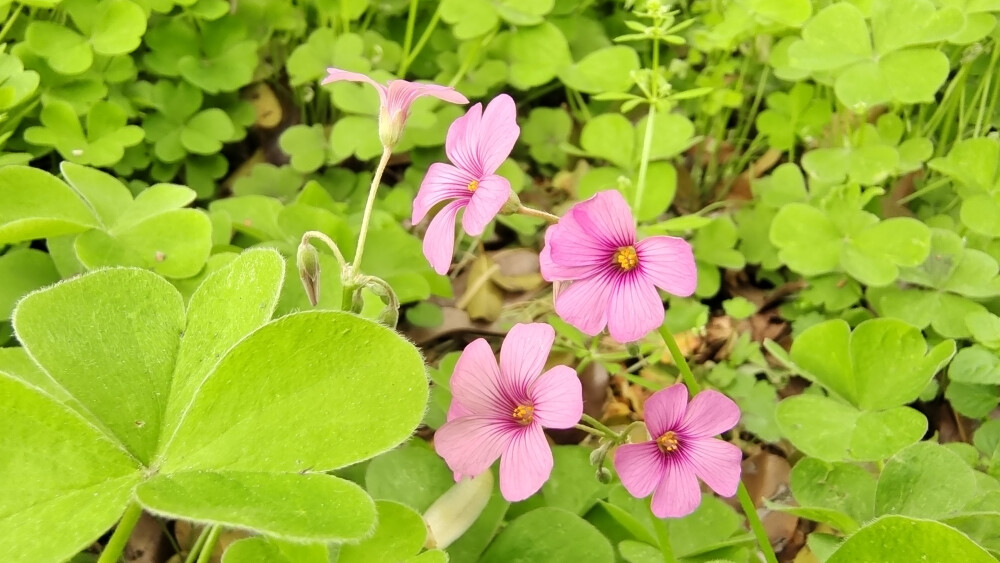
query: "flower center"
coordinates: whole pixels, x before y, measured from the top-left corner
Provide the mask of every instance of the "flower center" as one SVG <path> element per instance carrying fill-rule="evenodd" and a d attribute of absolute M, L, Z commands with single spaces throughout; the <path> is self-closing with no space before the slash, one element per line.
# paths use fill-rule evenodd
<path fill-rule="evenodd" d="M 613 263 L 617 264 L 623 271 L 629 271 L 635 268 L 638 264 L 639 260 L 634 246 L 628 246 L 617 249 L 613 256 Z"/>
<path fill-rule="evenodd" d="M 471 192 L 475 192 L 478 187 L 479 183 L 476 179 L 468 184 L 467 189 Z"/>
<path fill-rule="evenodd" d="M 518 423 L 525 426 L 530 424 L 533 419 L 533 413 L 534 409 L 533 406 L 527 405 L 519 405 L 514 408 L 512 415 L 514 420 Z"/>
<path fill-rule="evenodd" d="M 656 439 L 656 443 L 661 452 L 669 454 L 678 451 L 680 443 L 678 439 L 677 434 L 673 431 L 668 431 Z"/>

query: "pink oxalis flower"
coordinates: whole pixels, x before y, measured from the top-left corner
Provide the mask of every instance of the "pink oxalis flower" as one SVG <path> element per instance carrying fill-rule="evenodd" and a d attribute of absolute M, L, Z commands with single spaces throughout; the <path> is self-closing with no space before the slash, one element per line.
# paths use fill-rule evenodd
<path fill-rule="evenodd" d="M 545 323 L 515 324 L 502 344 L 499 367 L 487 342 L 479 338 L 466 347 L 456 365 L 451 381 L 453 400 L 448 413 L 448 420 L 435 434 L 434 447 L 458 477 L 475 476 L 487 471 L 496 459 L 500 457 L 500 487 L 503 497 L 509 501 L 520 501 L 537 492 L 550 475 L 553 465 L 553 457 L 542 428 L 568 429 L 578 423 L 583 411 L 582 387 L 575 371 L 567 366 L 556 366 L 542 373 L 555 336 L 554 329 Z"/>
<path fill-rule="evenodd" d="M 389 80 L 384 86 L 366 75 L 333 68 L 327 68 L 328 76 L 323 80 L 322 84 L 340 81 L 365 82 L 371 85 L 377 90 L 380 100 L 379 133 L 383 147 L 390 148 L 395 146 L 402 134 L 411 104 L 420 96 L 431 96 L 450 103 L 467 104 L 469 99 L 452 88 L 440 85 L 415 83 L 404 80 Z"/>
<path fill-rule="evenodd" d="M 684 516 L 694 511 L 702 500 L 698 477 L 718 494 L 729 497 L 736 493 L 740 478 L 742 453 L 738 446 L 713 437 L 735 426 L 740 417 L 739 409 L 731 399 L 714 390 L 707 390 L 697 394 L 689 404 L 687 390 L 683 384 L 676 384 L 652 394 L 645 403 L 645 422 L 652 440 L 643 443 L 622 445 L 615 451 L 614 466 L 625 488 L 635 497 L 641 498 L 653 493 L 651 510 L 659 518 Z"/>
<path fill-rule="evenodd" d="M 621 194 L 613 190 L 601 192 L 575 205 L 545 233 L 545 245 L 540 255 L 541 275 L 548 281 L 572 282 L 568 288 L 560 289 L 555 298 L 555 311 L 565 320 L 589 336 L 597 335 L 607 326 L 613 339 L 623 343 L 639 340 L 663 323 L 664 307 L 656 288 L 678 296 L 689 296 L 695 291 L 697 274 L 691 246 L 681 238 L 666 236 L 654 236 L 638 241 L 632 213 Z"/>
<path fill-rule="evenodd" d="M 424 236 L 423 251 L 434 270 L 440 274 L 447 273 L 454 250 L 454 225 L 458 211 L 465 208 L 461 226 L 470 236 L 478 236 L 500 211 L 512 193 L 508 180 L 494 173 L 509 155 L 520 133 L 520 129 L 516 122 L 516 110 L 514 102 L 510 96 L 503 93 L 492 100 L 483 111 L 481 104 L 476 104 L 464 115 L 451 124 L 446 139 L 446 154 L 453 164 L 435 163 L 431 165 L 414 200 L 411 223 L 419 223 L 436 204 L 447 201 L 430 223 Z"/>

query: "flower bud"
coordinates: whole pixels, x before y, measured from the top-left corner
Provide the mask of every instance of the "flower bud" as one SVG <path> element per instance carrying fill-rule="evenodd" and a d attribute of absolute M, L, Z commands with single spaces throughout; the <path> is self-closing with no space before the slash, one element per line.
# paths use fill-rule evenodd
<path fill-rule="evenodd" d="M 612 480 L 612 474 L 608 469 L 604 467 L 600 467 L 596 472 L 595 476 L 598 481 L 603 484 L 609 484 Z"/>
<path fill-rule="evenodd" d="M 316 306 L 320 296 L 320 271 L 319 256 L 317 250 L 307 241 L 303 240 L 298 247 L 296 261 L 300 277 L 306 294 L 309 301 L 312 306 Z"/>
<path fill-rule="evenodd" d="M 363 287 L 358 287 L 352 292 L 352 297 L 351 312 L 356 314 L 360 314 L 364 307 L 364 301 L 362 291 Z"/>
<path fill-rule="evenodd" d="M 511 189 L 507 200 L 501 208 L 500 214 L 509 215 L 516 214 L 521 207 L 521 203 L 516 193 Z"/>
<path fill-rule="evenodd" d="M 635 341 L 626 344 L 626 350 L 629 355 L 633 357 L 637 358 L 641 356 L 641 352 L 639 342 Z"/>
<path fill-rule="evenodd" d="M 492 472 L 488 470 L 478 476 L 463 479 L 454 485 L 433 503 L 423 515 L 428 532 L 425 548 L 430 549 L 444 549 L 464 534 L 486 507 L 493 492 L 494 480 Z"/>
<path fill-rule="evenodd" d="M 380 111 L 379 118 L 379 138 L 384 148 L 392 150 L 399 141 L 403 133 L 407 116 L 405 111 L 399 110 L 391 112 L 383 106 Z"/>

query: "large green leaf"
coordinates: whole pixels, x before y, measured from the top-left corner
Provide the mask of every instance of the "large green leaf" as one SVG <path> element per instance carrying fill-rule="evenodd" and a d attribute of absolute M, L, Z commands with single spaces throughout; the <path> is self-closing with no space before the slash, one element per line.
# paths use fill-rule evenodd
<path fill-rule="evenodd" d="M 428 530 L 420 515 L 407 506 L 390 501 L 380 500 L 375 503 L 378 513 L 378 522 L 373 534 L 357 544 L 346 544 L 341 547 L 338 563 L 365 563 L 377 561 L 403 561 L 417 554 L 424 545 Z"/>
<path fill-rule="evenodd" d="M 148 271 L 133 269 L 109 269 L 72 279 L 25 298 L 14 312 L 13 324 L 19 339 L 30 351 L 33 358 L 92 415 L 103 423 L 109 433 L 124 444 L 144 464 L 150 460 L 158 442 L 165 402 L 168 395 L 179 341 L 184 325 L 184 310 L 180 296 L 164 279 Z"/>
<path fill-rule="evenodd" d="M 222 563 L 330 563 L 330 553 L 326 545 L 314 543 L 306 544 L 266 537 L 251 537 L 234 542 L 224 551 Z"/>
<path fill-rule="evenodd" d="M 941 445 L 930 442 L 921 442 L 908 447 L 891 458 L 882 471 L 878 483 L 875 508 L 877 514 L 899 514 L 916 517 L 941 518 L 961 510 L 976 494 L 975 472 L 959 455 Z"/>
<path fill-rule="evenodd" d="M 139 464 L 132 456 L 91 424 L 62 404 L 17 380 L 0 373 L 0 460 L 0 538 L 0 556 L 11 563 L 31 563 L 66 560 L 94 541 L 116 521 L 123 511 L 133 488 L 141 477 Z"/>
<path fill-rule="evenodd" d="M 900 516 L 885 516 L 872 522 L 851 536 L 827 559 L 827 563 L 852 563 L 867 562 L 890 563 L 910 563 L 921 561 L 976 563 L 996 563 L 996 559 L 958 530 L 938 522 Z"/>
<path fill-rule="evenodd" d="M 41 251 L 28 248 L 14 250 L 0 256 L 0 321 L 9 319 L 16 302 L 27 293 L 49 284 L 56 282 L 60 279 L 52 260 L 49 255 Z"/>
<path fill-rule="evenodd" d="M 81 232 L 98 225 L 98 221 L 94 214 L 70 187 L 52 175 L 40 169 L 24 166 L 12 165 L 0 167 L 0 244 L 4 244 Z"/>
<path fill-rule="evenodd" d="M 369 533 L 375 524 L 375 504 L 357 484 L 325 474 L 263 473 L 235 471 L 192 471 L 156 475 L 142 483 L 136 490 L 137 499 L 144 507 L 152 512 L 170 517 L 258 530 L 277 537 L 302 541 L 335 541 L 359 538 Z"/>
<path fill-rule="evenodd" d="M 541 561 L 572 561 L 576 563 L 612 563 L 615 559 L 614 551 L 608 540 L 592 525 L 570 512 L 559 508 L 543 507 L 524 514 L 507 526 L 493 542 L 481 559 L 482 563 L 535 563 Z"/>
<path fill-rule="evenodd" d="M 375 458 L 369 463 L 365 476 L 365 486 L 373 498 L 398 502 L 423 513 L 439 497 L 450 489 L 455 483 L 452 473 L 441 457 L 428 448 L 415 445 L 392 450 Z"/>
<path fill-rule="evenodd" d="M 399 335 L 381 325 L 347 313 L 322 311 L 293 314 L 272 322 L 246 337 L 226 354 L 203 383 L 172 440 L 164 448 L 162 471 L 225 467 L 233 471 L 279 471 L 328 470 L 362 460 L 395 446 L 410 434 L 422 418 L 428 394 L 425 370 L 419 352 Z"/>

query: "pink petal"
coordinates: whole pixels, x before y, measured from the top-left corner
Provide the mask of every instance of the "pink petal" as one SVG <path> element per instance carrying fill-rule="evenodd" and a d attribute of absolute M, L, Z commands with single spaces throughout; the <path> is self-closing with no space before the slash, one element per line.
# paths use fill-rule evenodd
<path fill-rule="evenodd" d="M 553 225 L 546 230 L 545 235 L 545 243 L 539 255 L 540 272 L 544 280 L 552 282 L 559 280 L 573 280 L 586 277 L 591 268 L 580 267 L 572 264 L 561 264 L 554 261 L 551 256 L 551 250 L 552 246 L 550 241 L 557 231 L 559 225 Z"/>
<path fill-rule="evenodd" d="M 447 413 L 446 421 L 451 421 L 457 418 L 474 414 L 474 413 L 462 405 L 459 400 L 458 400 L 453 397 Z"/>
<path fill-rule="evenodd" d="M 450 126 L 447 134 L 445 148 L 448 158 L 458 167 L 478 177 L 481 176 L 476 145 L 482 118 L 482 104 L 476 103 L 464 115 L 454 120 Z"/>
<path fill-rule="evenodd" d="M 564 271 L 543 271 L 543 277 L 549 281 L 556 279 L 576 279 L 593 276 L 606 269 L 613 263 L 613 256 L 618 246 L 608 244 L 601 238 L 596 236 L 592 228 L 584 225 L 578 221 L 577 204 L 566 213 L 557 224 L 550 227 L 546 234 L 546 248 L 552 263 Z"/>
<path fill-rule="evenodd" d="M 465 206 L 467 202 L 463 200 L 455 200 L 442 207 L 431 221 L 425 233 L 422 247 L 424 255 L 437 273 L 443 275 L 447 273 L 453 256 L 455 239 L 455 221 L 458 210 Z"/>
<path fill-rule="evenodd" d="M 583 413 L 583 399 L 582 386 L 575 370 L 566 366 L 558 365 L 543 373 L 534 383 L 530 390 L 530 394 L 534 407 L 534 419 L 545 428 L 563 429 L 572 427 L 578 423 Z"/>
<path fill-rule="evenodd" d="M 330 67 L 331 68 L 327 68 L 328 75 L 321 83 L 326 84 L 339 81 L 365 82 L 375 87 L 379 95 L 381 105 L 385 106 L 387 101 L 387 87 L 381 84 L 364 74 L 352 72 Z"/>
<path fill-rule="evenodd" d="M 692 466 L 676 456 L 668 459 L 661 479 L 657 486 L 652 498 L 651 507 L 653 514 L 660 518 L 679 517 L 688 515 L 697 508 L 701 500 L 701 493 L 697 478 Z"/>
<path fill-rule="evenodd" d="M 697 394 L 690 403 L 677 432 L 688 438 L 711 437 L 731 429 L 739 422 L 740 412 L 735 402 L 716 390 L 706 390 Z"/>
<path fill-rule="evenodd" d="M 524 500 L 539 490 L 550 475 L 553 467 L 553 457 L 540 424 L 531 424 L 515 432 L 501 458 L 500 469 L 500 489 L 503 497 L 511 502 Z"/>
<path fill-rule="evenodd" d="M 433 163 L 429 168 L 414 199 L 411 221 L 414 224 L 420 223 L 433 206 L 443 201 L 451 199 L 470 199 L 473 194 L 467 187 L 476 179 L 463 170 L 444 163 Z"/>
<path fill-rule="evenodd" d="M 636 271 L 618 274 L 615 286 L 612 291 L 607 315 L 609 332 L 612 338 L 621 343 L 631 342 L 640 340 L 650 332 L 656 330 L 664 321 L 664 308 L 663 303 L 653 283 Z"/>
<path fill-rule="evenodd" d="M 534 380 L 542 373 L 555 337 L 555 331 L 550 325 L 543 323 L 531 323 L 527 324 L 517 324 L 509 331 L 502 344 L 500 354 L 500 369 L 502 385 L 508 395 L 526 399 L 528 390 Z"/>
<path fill-rule="evenodd" d="M 476 142 L 476 152 L 481 175 L 492 175 L 509 155 L 521 131 L 516 120 L 516 107 L 512 98 L 506 94 L 500 94 L 491 101 L 485 108 Z"/>
<path fill-rule="evenodd" d="M 503 416 L 510 418 L 509 408 L 516 399 L 508 400 L 500 387 L 500 373 L 491 348 L 485 339 L 480 338 L 466 346 L 455 367 L 450 383 L 453 396 L 467 411 L 479 415 Z"/>
<path fill-rule="evenodd" d="M 575 281 L 566 288 L 561 288 L 559 293 L 555 300 L 555 311 L 561 318 L 587 335 L 594 336 L 601 332 L 607 324 L 607 313 L 613 286 L 613 282 L 605 276 L 597 276 Z"/>
<path fill-rule="evenodd" d="M 429 95 L 447 102 L 463 104 L 468 103 L 467 98 L 452 88 L 440 85 L 415 83 L 404 80 L 390 80 L 387 84 L 387 100 L 386 104 L 390 113 L 398 111 L 408 114 L 410 106 L 419 97 Z"/>
<path fill-rule="evenodd" d="M 652 394 L 644 403 L 644 415 L 645 423 L 650 435 L 654 440 L 670 430 L 677 430 L 687 409 L 688 393 L 686 386 L 682 384 L 674 384 Z"/>
<path fill-rule="evenodd" d="M 486 227 L 497 215 L 511 194 L 511 188 L 508 179 L 496 175 L 486 177 L 479 181 L 477 189 L 471 193 L 471 198 L 462 220 L 463 229 L 471 236 L 479 236 Z"/>
<path fill-rule="evenodd" d="M 614 455 L 614 467 L 623 485 L 630 494 L 638 499 L 648 496 L 655 488 L 666 470 L 665 456 L 658 448 L 655 442 L 648 441 L 643 443 L 633 444 L 626 444 L 617 448 Z"/>
<path fill-rule="evenodd" d="M 607 245 L 614 248 L 632 245 L 636 245 L 636 234 L 635 223 L 630 209 L 621 193 L 616 190 L 608 190 L 599 192 L 587 200 L 576 205 L 571 210 L 575 218 L 583 228 Z"/>
<path fill-rule="evenodd" d="M 443 458 L 454 473 L 460 475 L 476 476 L 487 470 L 498 457 L 507 450 L 513 435 L 504 424 L 498 424 L 494 418 L 479 416 L 466 416 L 447 422 L 436 431 L 434 439 L 435 451 Z"/>
<path fill-rule="evenodd" d="M 694 293 L 697 282 L 697 270 L 691 246 L 686 240 L 677 237 L 661 236 L 653 236 L 640 241 L 636 246 L 640 269 L 645 276 L 661 289 L 674 295 L 685 297 Z"/>
<path fill-rule="evenodd" d="M 681 447 L 683 455 L 693 468 L 696 475 L 718 494 L 727 497 L 735 495 L 740 481 L 742 454 L 741 450 L 733 444 L 714 438 L 701 438 L 684 441 Z"/>

